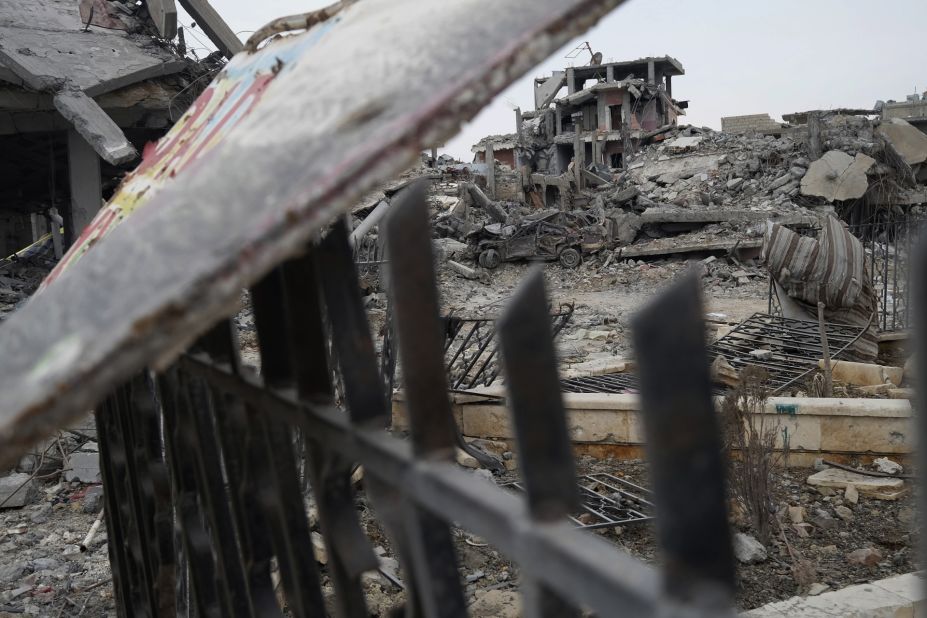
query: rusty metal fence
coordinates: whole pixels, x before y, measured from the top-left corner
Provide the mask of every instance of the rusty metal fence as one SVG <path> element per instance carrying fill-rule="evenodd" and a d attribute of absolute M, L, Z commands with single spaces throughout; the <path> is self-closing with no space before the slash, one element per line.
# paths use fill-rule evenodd
<path fill-rule="evenodd" d="M 479 535 L 517 565 L 526 617 L 580 616 L 588 610 L 599 616 L 728 616 L 735 571 L 727 519 L 721 446 L 712 400 L 698 281 L 686 277 L 642 312 L 634 324 L 658 538 L 663 565 L 658 571 L 602 539 L 575 528 L 571 519 L 581 499 L 558 378 L 548 303 L 540 271 L 535 271 L 520 288 L 497 325 L 519 455 L 523 494 L 517 495 L 455 465 L 456 429 L 449 401 L 444 349 L 424 193 L 418 188 L 405 194 L 386 224 L 391 256 L 393 307 L 411 434 L 408 442 L 388 433 L 391 414 L 356 280 L 356 272 L 344 224 L 335 225 L 326 238 L 267 275 L 251 290 L 263 372 L 256 377 L 239 362 L 235 326 L 228 320 L 217 325 L 167 371 L 140 376 L 118 390 L 97 410 L 106 491 L 109 544 L 118 607 L 125 616 L 175 616 L 186 599 L 174 582 L 186 580 L 195 616 L 283 616 L 275 591 L 271 565 L 276 565 L 290 616 L 368 616 L 360 575 L 378 567 L 378 560 L 358 518 L 350 476 L 356 463 L 365 466 L 365 491 L 403 566 L 407 616 L 466 616 L 467 608 L 451 530 L 457 526 Z M 333 599 L 324 598 L 298 475 L 293 437 L 298 429 L 308 446 L 311 483 L 328 556 L 327 571 L 334 588 Z M 343 381 L 346 411 L 333 405 L 330 358 Z"/>

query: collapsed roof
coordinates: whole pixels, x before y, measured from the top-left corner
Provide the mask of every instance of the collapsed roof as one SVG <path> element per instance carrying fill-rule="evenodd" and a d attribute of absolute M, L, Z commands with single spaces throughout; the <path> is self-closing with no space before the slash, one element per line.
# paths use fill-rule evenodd
<path fill-rule="evenodd" d="M 136 87 L 142 83 L 187 71 L 194 64 L 170 41 L 177 33 L 176 10 L 172 0 L 149 0 L 143 4 L 103 0 L 23 0 L 0 4 L 0 86 L 0 134 L 11 134 L 24 129 L 33 131 L 61 129 L 61 118 L 78 131 L 104 161 L 115 166 L 136 160 L 138 153 L 117 122 L 101 106 L 98 100 L 101 96 L 118 93 L 138 99 L 148 94 Z M 213 39 L 210 24 L 226 25 L 213 13 L 200 23 Z M 192 9 L 212 8 L 202 0 L 180 0 Z M 23 117 L 30 112 L 46 112 L 37 119 Z"/>

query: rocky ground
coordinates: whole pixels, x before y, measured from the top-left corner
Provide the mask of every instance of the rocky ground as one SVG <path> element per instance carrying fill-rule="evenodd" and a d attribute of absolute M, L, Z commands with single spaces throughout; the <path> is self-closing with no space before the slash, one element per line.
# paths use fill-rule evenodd
<path fill-rule="evenodd" d="M 737 607 L 748 609 L 798 594 L 820 592 L 914 571 L 917 539 L 914 529 L 914 499 L 910 494 L 895 502 L 860 497 L 854 505 L 841 491 L 819 490 L 805 484 L 805 478 L 815 470 L 795 469 L 776 472 L 772 495 L 788 546 L 778 533 L 765 548 L 766 559 L 756 564 L 739 564 L 737 572 Z M 34 505 L 0 512 L 0 616 L 116 616 L 104 528 L 83 553 L 78 546 L 95 521 L 100 505 L 100 486 L 63 483 L 48 485 Z M 480 538 L 461 530 L 455 530 L 455 544 L 472 616 L 519 616 L 518 569 Z M 660 564 L 652 522 L 592 531 L 646 562 Z M 374 573 L 363 579 L 372 614 L 384 617 L 404 599 L 404 592 L 382 575 Z M 390 543 L 362 492 L 356 500 L 367 532 L 388 570 L 403 581 L 407 576 L 399 569 Z M 578 463 L 581 473 L 609 472 L 644 486 L 648 485 L 646 464 L 638 461 L 601 461 L 585 458 Z M 794 556 L 811 565 L 811 578 L 796 582 Z M 805 526 L 793 526 L 789 507 L 802 507 Z M 323 585 L 329 598 L 334 594 L 326 569 L 322 565 Z M 516 478 L 513 472 L 496 482 Z M 738 521 L 732 521 L 732 529 L 739 530 Z"/>

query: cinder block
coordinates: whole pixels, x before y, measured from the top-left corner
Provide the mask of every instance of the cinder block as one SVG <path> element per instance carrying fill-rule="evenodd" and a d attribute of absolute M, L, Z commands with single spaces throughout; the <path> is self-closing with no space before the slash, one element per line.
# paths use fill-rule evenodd
<path fill-rule="evenodd" d="M 76 480 L 85 483 L 98 483 L 102 481 L 100 472 L 99 453 L 93 452 L 79 452 L 71 454 L 66 465 L 68 469 L 65 473 L 65 480 L 70 481 Z"/>
<path fill-rule="evenodd" d="M 904 598 L 912 604 L 915 618 L 923 618 L 927 616 L 927 584 L 922 573 L 909 573 L 873 582 L 873 584 L 879 588 Z"/>
<path fill-rule="evenodd" d="M 821 417 L 821 449 L 825 451 L 894 453 L 912 453 L 914 437 L 913 427 L 908 419 L 851 417 Z"/>
<path fill-rule="evenodd" d="M 37 490 L 35 481 L 30 474 L 22 473 L 14 473 L 0 478 L 0 508 L 17 508 L 25 506 L 33 501 Z"/>

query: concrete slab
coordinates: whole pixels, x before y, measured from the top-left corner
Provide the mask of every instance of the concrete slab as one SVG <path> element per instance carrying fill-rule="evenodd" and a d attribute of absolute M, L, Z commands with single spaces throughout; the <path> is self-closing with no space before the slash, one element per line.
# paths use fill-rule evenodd
<path fill-rule="evenodd" d="M 650 181 L 664 175 L 674 175 L 681 179 L 689 178 L 697 174 L 709 172 L 718 168 L 722 155 L 696 155 L 672 158 L 662 161 L 650 162 L 645 165 L 640 173 Z"/>
<path fill-rule="evenodd" d="M 829 202 L 861 198 L 868 188 L 867 170 L 875 163 L 874 159 L 859 152 L 855 158 L 841 151 L 832 150 L 816 161 L 811 164 L 806 175 L 801 180 L 801 191 L 802 195 L 823 197 Z"/>
<path fill-rule="evenodd" d="M 915 165 L 927 161 L 927 134 L 923 133 L 917 128 L 901 118 L 894 118 L 881 124 L 877 130 L 878 134 L 885 138 L 909 165 Z"/>
<path fill-rule="evenodd" d="M 783 601 L 772 603 L 740 615 L 742 616 L 772 618 L 787 616 L 791 618 L 832 618 L 836 617 L 855 618 L 914 618 L 915 614 L 914 603 L 905 597 L 883 588 L 877 583 L 857 585 L 811 597 L 796 597 Z"/>
<path fill-rule="evenodd" d="M 235 33 L 212 6 L 208 0 L 180 0 L 181 5 L 196 21 L 210 39 L 226 57 L 230 58 L 244 49 L 244 45 Z"/>
<path fill-rule="evenodd" d="M 909 420 L 856 417 L 851 418 L 829 417 L 821 419 L 821 449 L 827 451 L 874 452 L 886 454 L 891 453 L 908 453 L 914 450 L 916 434 L 914 424 Z"/>
<path fill-rule="evenodd" d="M 666 147 L 671 150 L 683 150 L 696 149 L 703 139 L 701 136 L 685 136 L 683 137 L 679 137 L 666 143 Z"/>
<path fill-rule="evenodd" d="M 78 481 L 84 483 L 98 483 L 102 482 L 99 459 L 99 453 L 95 452 L 78 452 L 72 454 L 68 459 L 67 467 L 69 468 L 65 473 L 65 480 L 70 481 Z"/>
<path fill-rule="evenodd" d="M 11 508 L 19 508 L 31 503 L 37 490 L 35 481 L 30 474 L 22 473 L 14 473 L 0 478 L 0 509 Z"/>
<path fill-rule="evenodd" d="M 808 398 L 770 397 L 763 412 L 770 414 L 832 416 L 840 416 L 886 418 L 912 418 L 912 409 L 910 402 L 902 400 L 892 400 L 853 398 Z"/>
<path fill-rule="evenodd" d="M 568 378 L 594 376 L 598 376 L 619 373 L 623 373 L 633 368 L 633 362 L 616 357 L 598 359 L 572 364 L 561 370 L 560 374 L 562 378 Z"/>
<path fill-rule="evenodd" d="M 875 586 L 905 599 L 912 604 L 915 618 L 927 617 L 927 585 L 923 573 L 909 573 L 873 582 Z"/>
<path fill-rule="evenodd" d="M 0 64 L 4 64 L 28 85 L 36 90 L 56 90 L 66 79 L 93 97 L 141 81 L 178 72 L 187 66 L 182 60 L 153 45 L 149 40 L 134 40 L 126 36 L 98 33 L 99 37 L 81 39 L 69 34 L 60 34 L 0 26 Z"/>
<path fill-rule="evenodd" d="M 54 105 L 61 115 L 72 124 L 77 131 L 103 160 L 117 166 L 133 161 L 139 154 L 116 124 L 96 102 L 78 89 L 59 92 L 54 98 Z"/>
<path fill-rule="evenodd" d="M 856 473 L 836 468 L 829 468 L 809 476 L 806 481 L 809 485 L 821 487 L 829 487 L 841 489 L 845 489 L 848 484 L 853 484 L 859 493 L 864 496 L 877 492 L 901 490 L 905 484 L 903 479 L 884 477 L 875 477 Z"/>

